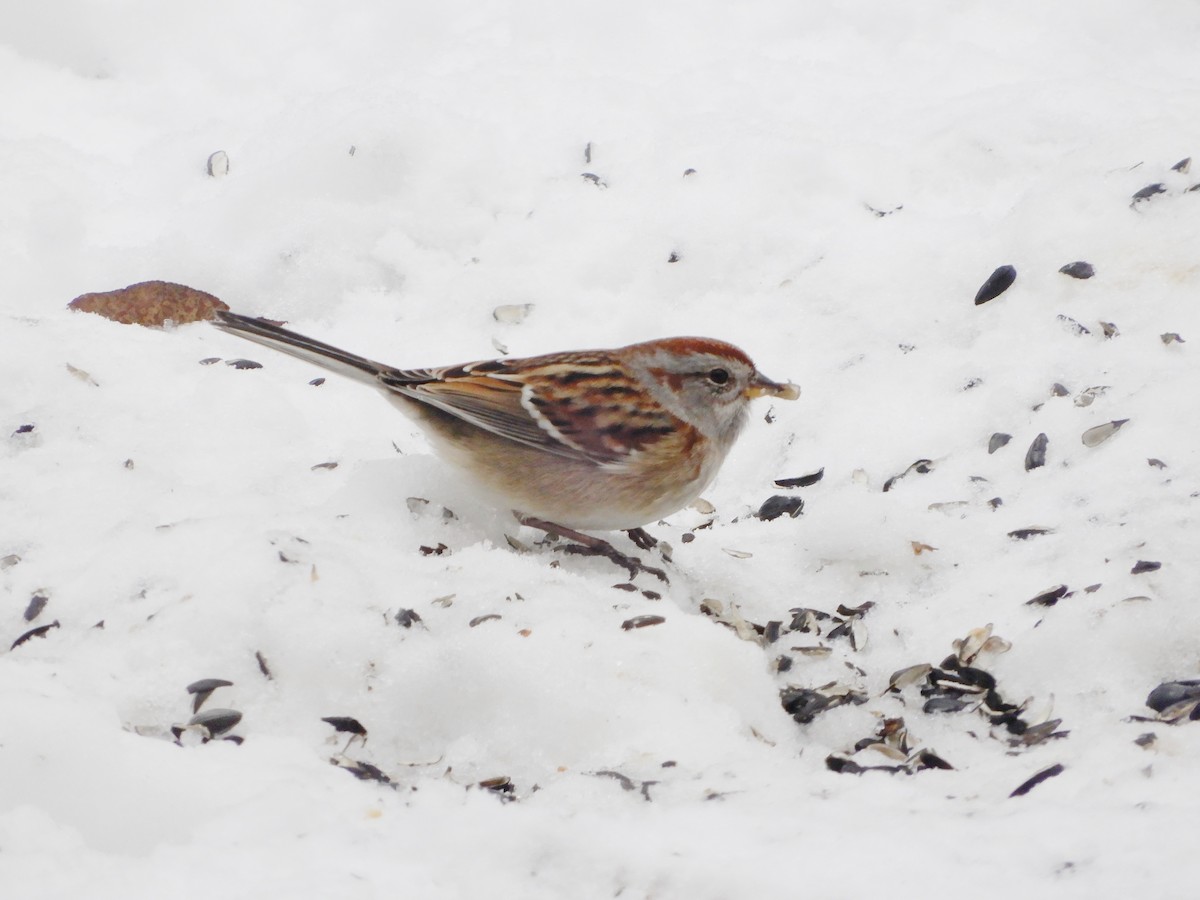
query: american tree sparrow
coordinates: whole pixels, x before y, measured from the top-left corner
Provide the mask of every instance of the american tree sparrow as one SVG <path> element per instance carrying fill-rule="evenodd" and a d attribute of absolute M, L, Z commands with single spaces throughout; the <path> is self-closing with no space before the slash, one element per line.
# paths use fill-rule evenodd
<path fill-rule="evenodd" d="M 639 526 L 675 512 L 693 501 L 712 481 L 747 420 L 748 401 L 763 395 L 793 400 L 800 394 L 796 384 L 774 382 L 761 375 L 743 350 L 722 341 L 693 337 L 667 338 L 614 349 L 565 352 L 526 358 L 508 358 L 426 369 L 395 369 L 261 320 L 219 310 L 214 323 L 219 328 L 369 384 L 420 424 L 440 454 L 462 467 L 495 504 L 513 509 L 524 523 L 585 542 L 594 549 L 605 543 L 578 533 L 578 529 L 629 530 L 646 539 Z"/>

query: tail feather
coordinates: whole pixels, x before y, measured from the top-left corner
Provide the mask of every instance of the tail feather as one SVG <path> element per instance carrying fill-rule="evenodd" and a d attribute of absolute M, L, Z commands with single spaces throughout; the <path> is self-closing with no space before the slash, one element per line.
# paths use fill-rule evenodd
<path fill-rule="evenodd" d="M 213 325 L 220 329 L 293 356 L 354 379 L 381 388 L 385 387 L 377 380 L 381 372 L 392 371 L 390 367 L 259 319 L 245 316 L 227 311 L 217 311 Z"/>

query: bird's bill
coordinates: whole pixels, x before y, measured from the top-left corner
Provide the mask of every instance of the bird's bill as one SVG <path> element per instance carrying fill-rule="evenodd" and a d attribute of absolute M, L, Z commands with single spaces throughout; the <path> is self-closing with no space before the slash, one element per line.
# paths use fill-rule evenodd
<path fill-rule="evenodd" d="M 746 396 L 751 399 L 763 396 L 770 396 L 786 400 L 796 400 L 800 395 L 800 387 L 792 383 L 777 383 L 758 374 L 746 390 Z"/>

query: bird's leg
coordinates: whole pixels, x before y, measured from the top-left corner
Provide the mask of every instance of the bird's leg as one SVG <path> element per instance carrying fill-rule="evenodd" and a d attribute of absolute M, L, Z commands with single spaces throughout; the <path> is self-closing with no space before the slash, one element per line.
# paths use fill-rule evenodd
<path fill-rule="evenodd" d="M 650 550 L 659 543 L 658 539 L 652 536 L 641 527 L 626 530 L 626 533 L 632 541 L 639 549 L 646 550 Z"/>
<path fill-rule="evenodd" d="M 667 574 L 661 569 L 643 564 L 639 558 L 623 554 L 606 541 L 548 521 L 519 513 L 514 513 L 521 524 L 576 542 L 563 548 L 564 552 L 595 556 L 603 556 L 628 571 L 631 579 L 640 571 L 653 575 L 668 583 Z"/>

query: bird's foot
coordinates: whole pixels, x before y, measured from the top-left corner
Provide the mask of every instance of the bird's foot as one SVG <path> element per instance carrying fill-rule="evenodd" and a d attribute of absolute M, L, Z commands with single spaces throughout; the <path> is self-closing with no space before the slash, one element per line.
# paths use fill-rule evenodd
<path fill-rule="evenodd" d="M 608 542 L 590 535 L 541 519 L 529 516 L 518 514 L 517 519 L 523 524 L 575 542 L 562 548 L 564 552 L 581 555 L 604 557 L 621 567 L 627 570 L 631 579 L 641 572 L 653 575 L 663 581 L 669 583 L 665 570 L 644 564 L 640 558 L 627 555 L 618 550 Z M 648 549 L 656 544 L 656 540 L 639 528 L 630 530 L 630 537 L 639 548 Z M 639 532 L 639 537 L 634 537 L 634 532 Z"/>

